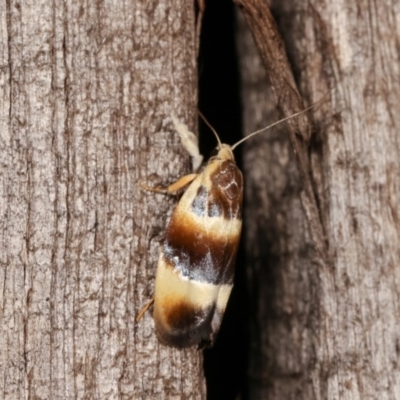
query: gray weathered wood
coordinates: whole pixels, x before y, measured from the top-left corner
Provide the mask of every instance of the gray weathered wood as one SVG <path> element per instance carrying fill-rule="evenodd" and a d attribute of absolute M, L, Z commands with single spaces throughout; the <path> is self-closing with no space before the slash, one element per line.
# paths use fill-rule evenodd
<path fill-rule="evenodd" d="M 196 86 L 194 4 L 183 1 L 131 1 L 91 2 L 57 0 L 53 2 L 0 2 L 0 368 L 0 398 L 5 399 L 139 399 L 201 399 L 205 394 L 201 353 L 195 350 L 179 351 L 161 346 L 155 338 L 152 316 L 149 312 L 138 325 L 133 318 L 152 294 L 160 237 L 175 199 L 142 192 L 138 185 L 142 179 L 155 183 L 171 181 L 189 169 L 190 161 L 173 129 L 169 116 L 172 112 L 194 128 L 197 91 Z"/>

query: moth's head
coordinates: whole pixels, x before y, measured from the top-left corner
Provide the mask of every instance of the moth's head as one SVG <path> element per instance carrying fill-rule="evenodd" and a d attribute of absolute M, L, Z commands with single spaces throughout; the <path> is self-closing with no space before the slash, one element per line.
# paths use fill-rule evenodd
<path fill-rule="evenodd" d="M 234 162 L 234 157 L 232 149 L 230 145 L 226 144 L 219 144 L 217 148 L 217 155 L 214 157 L 213 158 L 221 160 L 233 160 Z"/>

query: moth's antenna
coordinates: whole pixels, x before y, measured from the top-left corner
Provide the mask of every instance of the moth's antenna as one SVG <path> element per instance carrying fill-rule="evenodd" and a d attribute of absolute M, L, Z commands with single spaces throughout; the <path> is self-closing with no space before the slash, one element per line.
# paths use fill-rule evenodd
<path fill-rule="evenodd" d="M 252 133 L 246 136 L 242 139 L 233 145 L 231 147 L 232 152 L 236 147 L 248 139 L 254 136 L 275 126 L 283 122 L 300 115 L 306 112 L 315 107 L 322 102 L 325 98 L 332 90 L 328 92 L 320 99 L 315 103 L 309 107 L 301 111 L 289 116 L 282 119 L 270 125 Z"/>
<path fill-rule="evenodd" d="M 214 134 L 217 140 L 218 144 L 218 148 L 221 149 L 222 145 L 218 135 L 216 131 L 212 126 L 207 120 L 202 113 L 198 110 L 198 113 L 199 115 L 205 123 L 210 129 Z"/>

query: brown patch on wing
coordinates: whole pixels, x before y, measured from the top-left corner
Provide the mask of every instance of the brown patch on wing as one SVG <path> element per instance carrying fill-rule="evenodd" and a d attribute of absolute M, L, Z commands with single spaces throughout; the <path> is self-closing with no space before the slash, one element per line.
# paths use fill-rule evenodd
<path fill-rule="evenodd" d="M 194 345 L 198 345 L 202 347 L 207 346 L 211 346 L 219 330 L 213 331 L 211 322 L 214 315 L 214 309 L 202 309 L 196 308 L 183 301 L 180 303 L 176 303 L 173 307 L 169 306 L 165 314 L 166 324 L 160 324 L 160 321 L 155 320 L 157 336 L 162 343 L 179 348 L 186 348 Z"/>
<path fill-rule="evenodd" d="M 223 160 L 214 172 L 210 174 L 210 178 L 212 185 L 210 192 L 212 201 L 222 206 L 223 215 L 227 219 L 241 219 L 241 213 L 243 193 L 243 177 L 235 162 L 231 160 Z"/>
<path fill-rule="evenodd" d="M 200 348 L 212 346 L 219 331 L 222 321 L 224 313 L 224 309 L 217 309 L 215 302 L 212 306 L 205 308 L 197 307 L 184 299 L 171 303 L 165 298 L 167 306 L 163 308 L 164 315 L 164 319 L 156 318 L 155 320 L 157 336 L 161 342 L 167 345 L 182 348 L 198 345 Z"/>
<path fill-rule="evenodd" d="M 177 330 L 189 330 L 195 327 L 199 320 L 204 319 L 205 309 L 204 311 L 201 307 L 197 307 L 183 298 L 175 300 L 167 298 L 163 300 L 169 305 L 165 310 L 165 318 L 166 324 L 173 327 Z"/>
<path fill-rule="evenodd" d="M 170 263 L 184 276 L 195 280 L 218 284 L 231 283 L 233 279 L 235 258 L 239 241 L 240 231 L 234 236 L 222 238 L 213 237 L 211 232 L 210 236 L 206 231 L 198 230 L 196 226 L 182 224 L 173 217 L 168 228 L 166 240 L 163 248 L 164 258 Z"/>

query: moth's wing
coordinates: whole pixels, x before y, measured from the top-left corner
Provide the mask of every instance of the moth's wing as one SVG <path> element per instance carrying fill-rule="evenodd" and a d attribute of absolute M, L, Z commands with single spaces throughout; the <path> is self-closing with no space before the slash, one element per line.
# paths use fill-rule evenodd
<path fill-rule="evenodd" d="M 241 228 L 240 211 L 241 207 L 242 183 L 240 171 L 240 177 L 238 199 L 229 199 L 221 188 L 216 188 L 211 180 L 228 169 L 212 163 L 192 183 L 182 197 L 173 214 L 167 230 L 166 240 L 160 256 L 156 281 L 155 318 L 159 338 L 166 343 L 179 347 L 183 347 L 198 343 L 212 344 L 219 329 L 233 283 L 234 264 Z"/>

